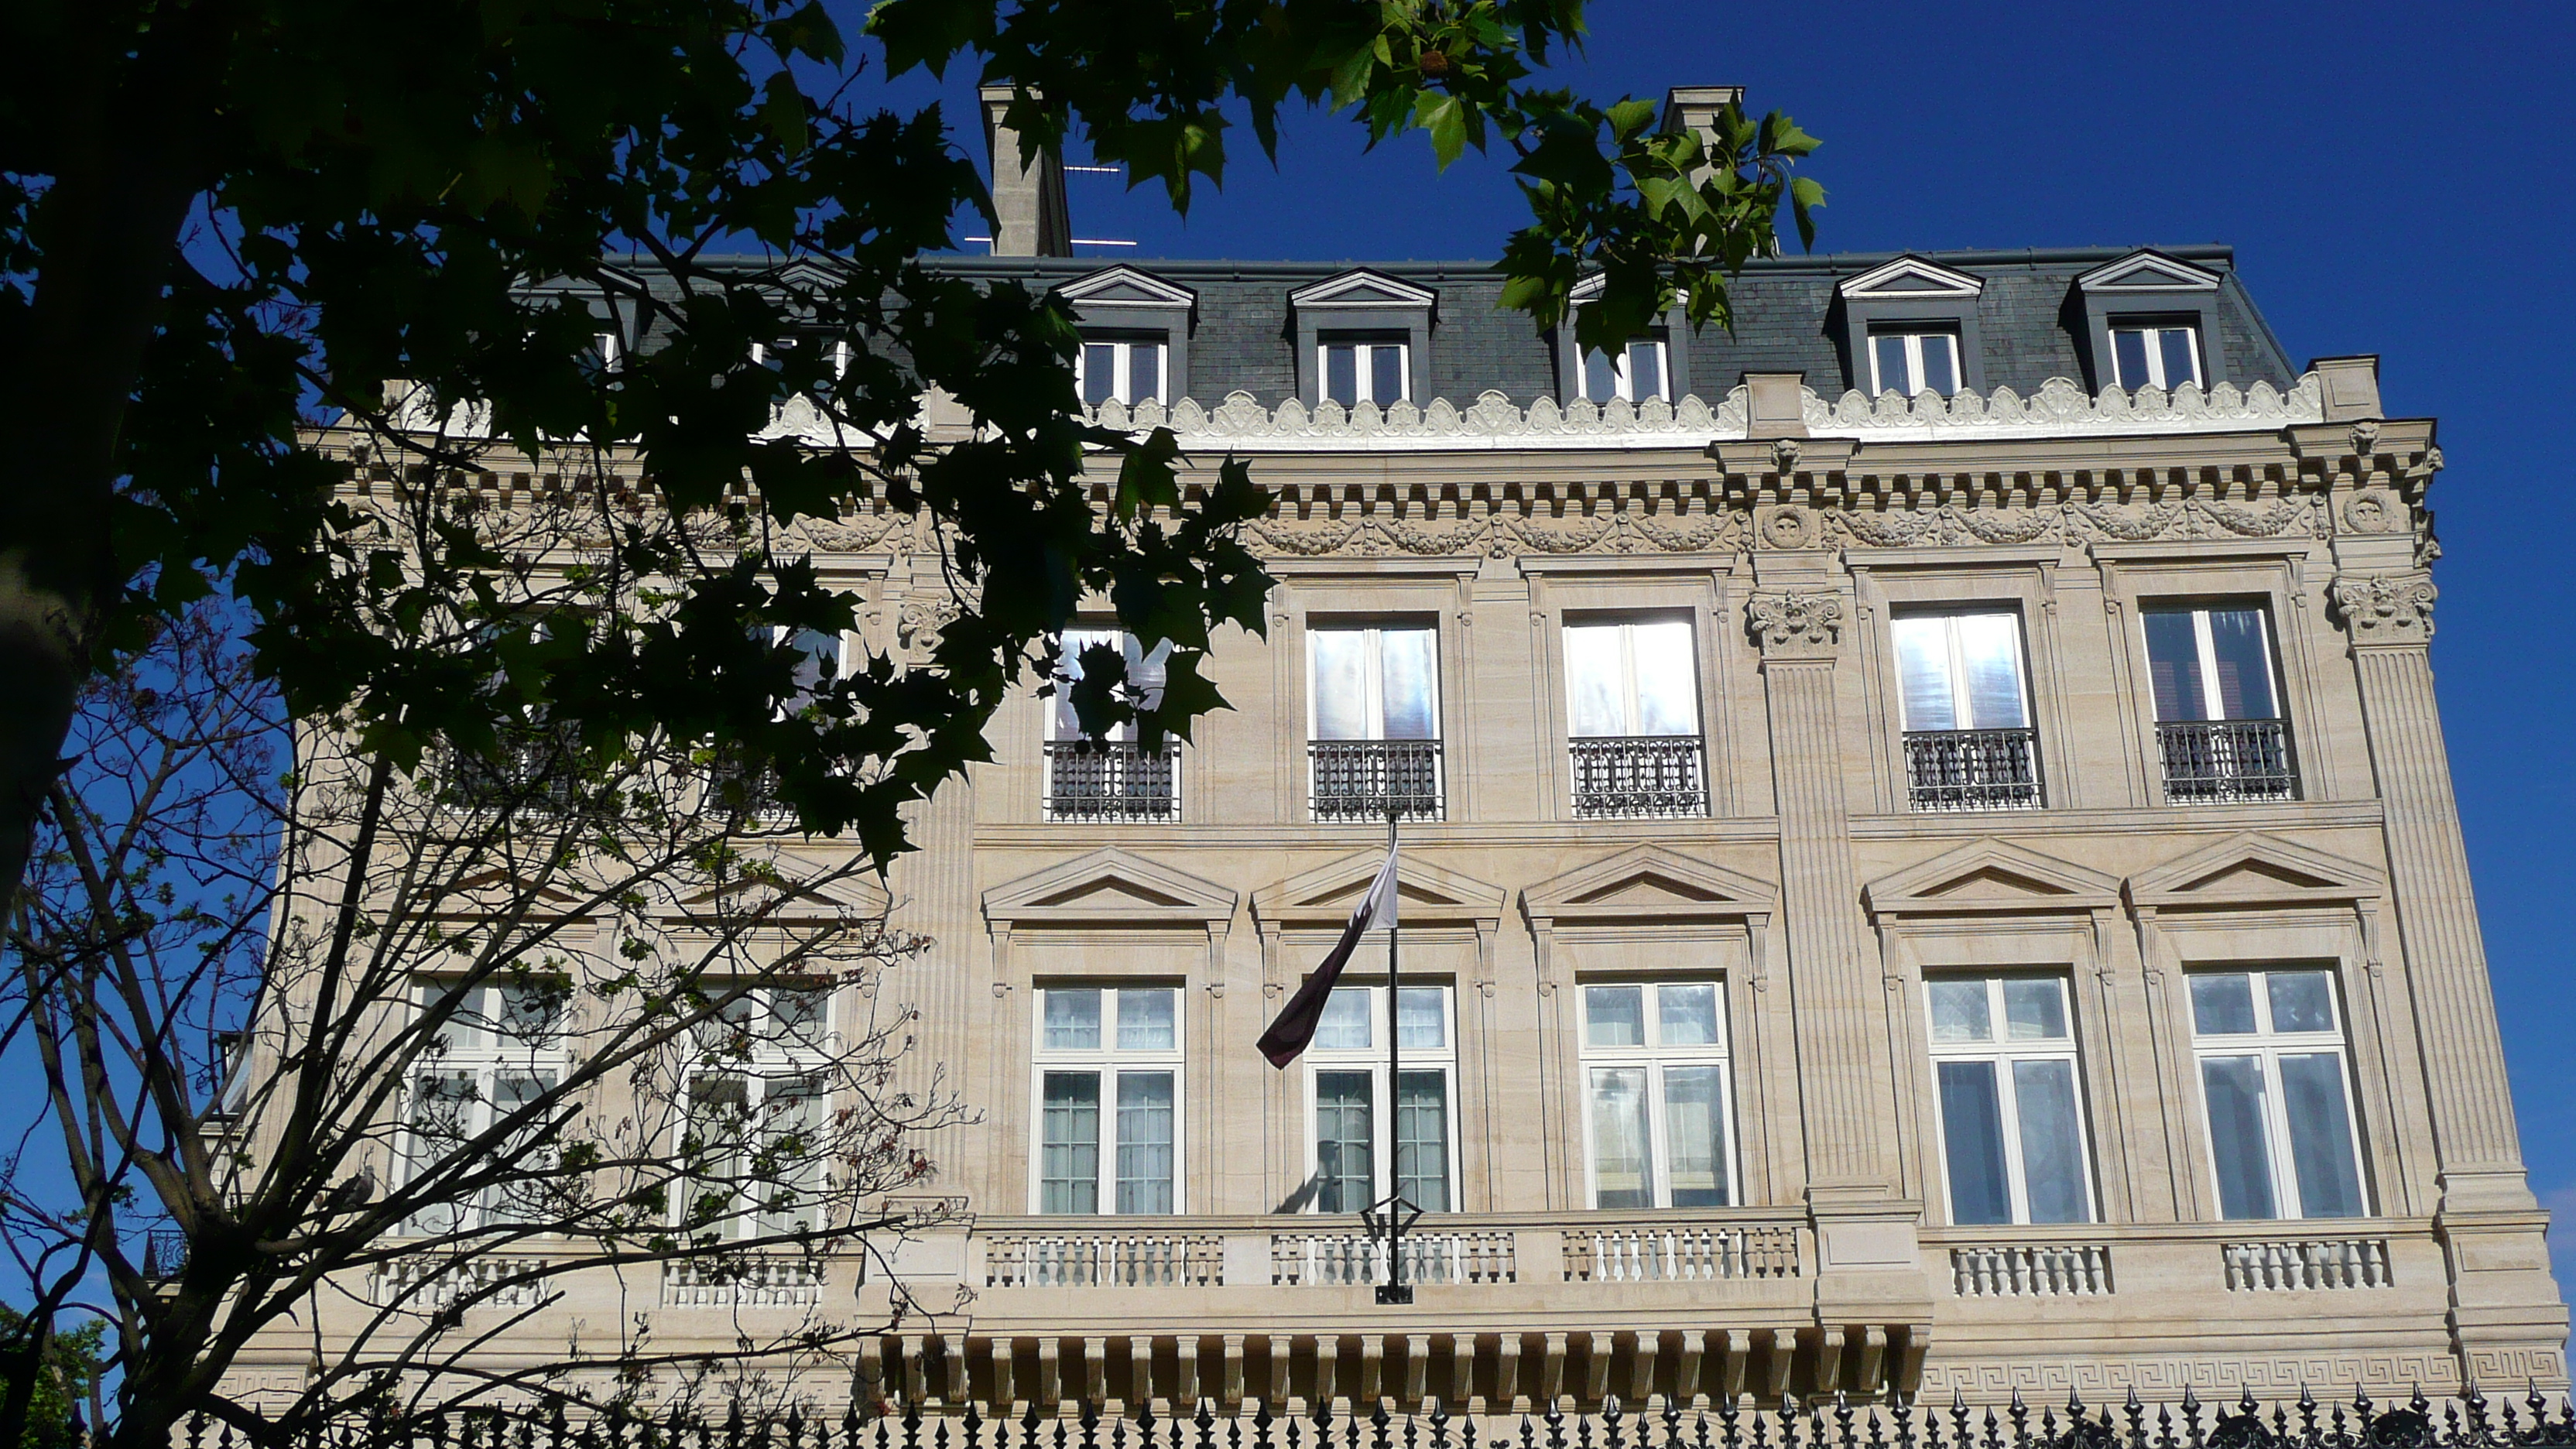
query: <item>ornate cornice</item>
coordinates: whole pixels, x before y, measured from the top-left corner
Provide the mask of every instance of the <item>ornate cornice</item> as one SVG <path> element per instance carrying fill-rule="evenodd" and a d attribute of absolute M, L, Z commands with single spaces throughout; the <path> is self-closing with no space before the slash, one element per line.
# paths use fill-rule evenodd
<path fill-rule="evenodd" d="M 1836 652 L 1845 608 L 1836 593 L 1784 590 L 1754 594 L 1747 600 L 1748 631 L 1766 659 L 1831 659 Z"/>
<path fill-rule="evenodd" d="M 2429 576 L 2421 574 L 2341 577 L 2332 584 L 2332 596 L 2336 609 L 2357 645 L 2423 645 L 2433 634 L 2433 606 L 2439 594 Z"/>

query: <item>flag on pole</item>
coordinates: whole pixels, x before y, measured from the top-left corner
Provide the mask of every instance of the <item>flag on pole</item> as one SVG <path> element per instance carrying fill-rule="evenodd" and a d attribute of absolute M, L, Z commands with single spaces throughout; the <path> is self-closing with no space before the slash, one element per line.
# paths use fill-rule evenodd
<path fill-rule="evenodd" d="M 1397 853 L 1392 842 L 1384 864 L 1325 959 L 1290 998 L 1256 1044 L 1272 1066 L 1284 1069 L 1308 1048 L 1317 1029 L 1328 998 L 1364 933 L 1374 929 L 1391 929 L 1397 925 Z"/>

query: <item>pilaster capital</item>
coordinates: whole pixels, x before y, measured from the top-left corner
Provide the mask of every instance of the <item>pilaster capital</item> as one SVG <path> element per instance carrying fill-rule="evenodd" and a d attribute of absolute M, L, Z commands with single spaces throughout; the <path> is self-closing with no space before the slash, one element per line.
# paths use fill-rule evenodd
<path fill-rule="evenodd" d="M 1836 653 L 1845 610 L 1837 593 L 1784 590 L 1755 593 L 1747 600 L 1748 629 L 1766 659 L 1831 659 Z"/>
<path fill-rule="evenodd" d="M 2433 634 L 2433 608 L 2438 592 L 2428 575 L 2412 573 L 2370 576 L 2348 575 L 2333 582 L 2331 593 L 2336 609 L 2356 645 L 2424 645 Z"/>

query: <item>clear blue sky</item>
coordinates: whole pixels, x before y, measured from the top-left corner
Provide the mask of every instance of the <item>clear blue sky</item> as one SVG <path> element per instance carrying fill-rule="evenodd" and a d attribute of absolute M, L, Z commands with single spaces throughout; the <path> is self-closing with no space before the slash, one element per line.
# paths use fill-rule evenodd
<path fill-rule="evenodd" d="M 1820 251 L 2224 241 L 2291 358 L 2376 352 L 2392 414 L 2437 417 L 2448 466 L 2433 494 L 2444 553 L 2434 659 L 2528 1159 L 2542 1197 L 2576 1220 L 2576 1124 L 2568 1113 L 2576 1018 L 2566 906 L 2576 879 L 2575 631 L 2551 620 L 2570 600 L 2555 584 L 2576 531 L 2576 499 L 2564 464 L 2576 311 L 2557 250 L 2576 238 L 2570 107 L 2576 100 L 2576 6 L 2207 5 L 2155 12 L 2084 6 L 1723 6 L 1594 0 L 1588 61 L 1569 77 L 1592 94 L 1657 95 L 1673 84 L 1742 83 L 1754 108 L 1783 107 L 1826 142 L 1810 169 L 1830 187 Z M 1418 138 L 1363 157 L 1355 125 L 1322 119 L 1295 128 L 1276 174 L 1253 158 L 1183 226 L 1153 193 L 1122 194 L 1117 178 L 1071 180 L 1076 235 L 1140 241 L 1106 256 L 1450 258 L 1493 255 L 1524 213 L 1499 164 L 1470 158 L 1438 179 Z M 2576 1278 L 2574 1220 L 2556 1238 L 2562 1284 Z"/>

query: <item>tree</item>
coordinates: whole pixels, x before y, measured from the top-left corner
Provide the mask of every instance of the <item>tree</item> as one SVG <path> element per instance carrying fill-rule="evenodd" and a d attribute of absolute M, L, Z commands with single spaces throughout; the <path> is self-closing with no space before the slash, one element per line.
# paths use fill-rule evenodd
<path fill-rule="evenodd" d="M 920 1135 L 957 1115 L 933 1065 L 909 1059 L 911 1010 L 879 987 L 922 944 L 890 933 L 863 856 L 809 852 L 751 775 L 668 733 L 599 746 L 534 719 L 512 730 L 500 757 L 450 752 L 415 776 L 362 744 L 348 716 L 294 723 L 208 602 L 180 615 L 124 670 L 90 685 L 9 934 L 11 1038 L 39 1063 L 31 1123 L 0 1180 L 0 1231 L 20 1271 L 0 1430 L 13 1439 L 50 1421 L 63 1323 L 97 1314 L 116 1378 L 109 1443 L 160 1447 L 187 1416 L 206 1412 L 256 1443 L 283 1443 L 347 1413 L 399 1428 L 463 1405 L 615 1407 L 659 1372 L 740 1388 L 745 1373 L 848 1375 L 853 1344 L 904 1314 L 904 1302 L 864 1304 L 832 1265 L 871 1253 L 897 1228 L 882 1203 L 927 1176 Z M 793 1323 L 738 1312 L 719 1341 L 660 1340 L 614 1303 L 564 1330 L 567 1291 L 600 1302 L 604 1281 L 655 1296 L 676 1282 L 700 1299 L 808 1303 Z M 264 1331 L 310 1349 L 311 1367 L 290 1401 L 242 1402 L 223 1383 L 244 1347 Z M 631 580 L 601 562 L 577 589 L 525 588 L 554 614 L 549 641 L 632 614 Z M 497 1365 L 473 1352 L 491 1333 L 525 1324 L 557 1353 Z M 491 532 L 561 545 L 579 524 L 539 505 Z M 483 645 L 474 621 L 456 614 L 430 632 L 458 651 Z"/>
<path fill-rule="evenodd" d="M 85 1414 L 98 1385 L 100 1348 L 106 1321 L 93 1319 L 67 1331 L 55 1331 L 44 1340 L 36 1365 L 27 1374 L 30 1402 L 23 1429 L 15 1441 L 21 1449 L 78 1449 L 85 1441 Z M 24 1328 L 24 1315 L 0 1304 L 0 1330 L 16 1334 Z"/>
<path fill-rule="evenodd" d="M 1009 123 L 1044 145 L 1076 136 L 1181 207 L 1221 178 L 1238 116 L 1268 152 L 1291 104 L 1349 111 L 1377 143 L 1418 128 L 1444 167 L 1470 147 L 1508 146 L 1534 216 L 1504 250 L 1512 303 L 1553 325 L 1585 267 L 1608 279 L 1576 324 L 1585 346 L 1629 335 L 1680 296 L 1696 321 L 1724 320 L 1727 277 L 1767 249 L 1784 200 L 1802 231 L 1822 189 L 1788 169 L 1815 144 L 1784 117 L 1721 116 L 1714 141 L 1655 133 L 1650 101 L 1598 106 L 1532 79 L 1582 32 L 1581 0 L 1199 0 L 1145 7 L 1114 0 L 882 0 L 860 21 L 817 0 L 547 0 L 370 5 L 311 0 L 25 0 L 0 17 L 0 641 L 0 893 L 14 887 L 83 680 L 211 588 L 243 603 L 258 664 L 298 716 L 349 711 L 360 738 L 408 767 L 444 739 L 487 744 L 504 700 L 460 683 L 458 662 L 380 620 L 470 588 L 487 552 L 470 519 L 412 539 L 421 568 L 386 571 L 333 491 L 340 470 L 296 445 L 317 410 L 383 429 L 381 461 L 396 471 L 482 468 L 479 453 L 388 427 L 387 381 L 433 416 L 472 403 L 494 436 L 533 456 L 551 439 L 615 440 L 661 508 L 629 544 L 631 566 L 669 578 L 668 629 L 610 650 L 559 649 L 531 691 L 604 731 L 648 729 L 683 713 L 768 767 L 800 820 L 884 857 L 902 848 L 901 809 L 981 753 L 980 728 L 1013 680 L 1052 664 L 1053 639 L 1083 593 L 1106 596 L 1129 632 L 1175 646 L 1162 696 L 1132 699 L 1114 659 L 1086 673 L 1085 716 L 1142 713 L 1149 736 L 1222 703 L 1195 672 L 1212 626 L 1261 627 L 1262 576 L 1230 531 L 1266 503 L 1241 468 L 1185 494 L 1166 437 L 1138 440 L 1083 425 L 1069 378 L 1074 337 L 1063 310 L 1012 285 L 979 289 L 920 264 L 953 243 L 952 216 L 991 204 L 935 106 L 907 116 L 871 102 L 865 73 L 970 64 L 1013 89 Z M 714 560 L 690 547 L 685 522 L 723 513 L 747 478 L 764 528 L 826 518 L 865 495 L 927 520 L 953 566 L 958 609 L 931 672 L 841 680 L 815 720 L 779 720 L 784 659 L 746 656 L 746 629 L 831 627 L 850 602 L 760 536 Z M 757 437 L 777 403 L 815 397 L 851 442 L 820 450 Z M 918 414 L 935 389 L 980 425 L 962 444 L 931 447 Z M 1082 489 L 1085 447 L 1124 457 L 1114 506 L 1095 510 Z M 709 259 L 746 246 L 783 265 L 756 275 Z M 797 334 L 834 339 L 824 349 L 752 349 Z M 618 254 L 650 262 L 663 284 L 648 288 Z"/>

